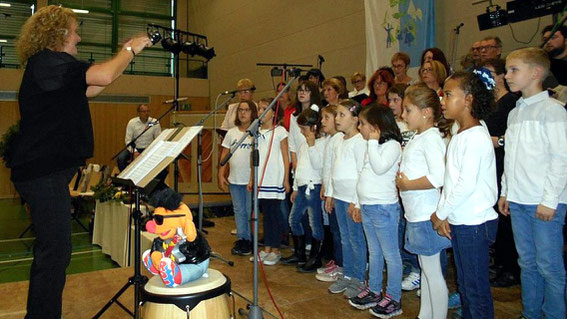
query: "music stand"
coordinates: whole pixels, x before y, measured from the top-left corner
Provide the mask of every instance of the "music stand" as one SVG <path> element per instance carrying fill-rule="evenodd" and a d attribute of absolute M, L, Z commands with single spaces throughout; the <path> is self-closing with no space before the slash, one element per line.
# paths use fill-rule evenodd
<path fill-rule="evenodd" d="M 139 318 L 140 313 L 139 310 L 142 300 L 142 285 L 146 283 L 148 279 L 141 274 L 140 266 L 141 254 L 141 241 L 140 236 L 141 224 L 140 197 L 141 191 L 150 192 L 155 186 L 154 178 L 179 155 L 202 129 L 202 126 L 195 126 L 181 128 L 164 130 L 141 155 L 136 158 L 133 162 L 114 179 L 114 182 L 133 187 L 135 199 L 135 211 L 133 215 L 135 222 L 135 229 L 134 276 L 130 277 L 127 282 L 93 318 L 99 318 L 112 304 L 116 303 L 133 318 Z M 134 312 L 125 307 L 118 299 L 131 285 L 135 285 Z"/>

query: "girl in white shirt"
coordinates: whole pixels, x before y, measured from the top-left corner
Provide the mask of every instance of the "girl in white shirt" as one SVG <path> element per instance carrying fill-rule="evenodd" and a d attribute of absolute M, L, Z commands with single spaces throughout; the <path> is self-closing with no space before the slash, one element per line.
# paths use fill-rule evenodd
<path fill-rule="evenodd" d="M 258 172 L 259 177 L 258 182 L 258 186 L 259 190 L 258 195 L 260 209 L 264 216 L 263 220 L 264 238 L 264 250 L 259 253 L 261 262 L 267 265 L 275 265 L 279 261 L 281 256 L 279 248 L 286 224 L 283 218 L 282 207 L 282 203 L 290 189 L 288 169 L 289 165 L 289 157 L 287 139 L 288 134 L 284 127 L 279 125 L 284 114 L 283 110 L 278 109 L 275 117 L 274 111 L 270 110 L 263 119 L 258 140 L 259 161 Z M 262 99 L 258 103 L 260 115 L 264 112 L 272 100 L 266 100 Z M 253 189 L 253 171 L 248 185 L 248 189 L 251 193 Z"/>
<path fill-rule="evenodd" d="M 237 230 L 237 235 L 238 239 L 231 251 L 233 254 L 244 255 L 249 255 L 251 252 L 251 231 L 249 222 L 251 211 L 251 195 L 247 188 L 251 172 L 250 157 L 252 146 L 252 140 L 249 136 L 233 154 L 229 161 L 230 172 L 227 180 L 226 177 L 226 166 L 219 166 L 218 179 L 219 188 L 225 191 L 230 190 Z M 243 135 L 248 134 L 247 130 L 253 120 L 257 118 L 257 111 L 256 104 L 250 101 L 240 102 L 237 108 L 237 117 L 235 121 L 236 127 L 229 129 L 222 143 L 221 159 L 225 157 L 233 146 L 241 139 Z"/>
<path fill-rule="evenodd" d="M 297 262 L 305 261 L 305 233 L 301 222 L 307 210 L 310 225 L 312 231 L 311 250 L 309 258 L 302 266 L 298 267 L 299 272 L 312 272 L 321 266 L 321 248 L 324 235 L 323 229 L 320 193 L 322 180 L 321 174 L 322 168 L 322 156 L 325 145 L 325 138 L 318 138 L 320 125 L 319 107 L 313 104 L 311 107 L 301 112 L 297 119 L 297 123 L 304 138 L 302 143 L 297 146 L 297 165 L 295 171 L 295 176 L 291 198 L 293 204 L 289 218 L 290 227 L 294 238 L 295 254 L 285 259 L 285 263 L 290 264 L 290 260 Z M 314 152 L 309 150 L 315 148 Z"/>
<path fill-rule="evenodd" d="M 362 209 L 362 221 L 369 251 L 369 274 L 368 287 L 357 296 L 348 301 L 351 305 L 359 309 L 371 308 L 370 312 L 377 317 L 389 318 L 402 313 L 401 304 L 402 263 L 398 243 L 398 226 L 401 212 L 395 180 L 401 158 L 401 147 L 402 137 L 391 109 L 381 106 L 374 106 L 363 109 L 359 117 L 359 129 L 366 142 L 366 155 L 356 188 L 358 200 L 357 205 Z M 384 261 L 385 259 L 388 272 L 387 288 L 382 294 L 382 285 Z"/>
<path fill-rule="evenodd" d="M 336 281 L 341 276 L 343 271 L 342 267 L 343 265 L 341 241 L 340 232 L 333 203 L 332 195 L 331 174 L 331 167 L 338 147 L 343 140 L 344 134 L 336 130 L 335 119 L 337 112 L 337 105 L 328 105 L 321 110 L 321 131 L 326 134 L 326 138 L 327 142 L 325 147 L 323 159 L 323 172 L 322 170 L 323 186 L 321 192 L 321 199 L 325 201 L 325 205 L 324 209 L 328 217 L 329 229 L 331 234 L 332 252 L 332 257 L 329 262 L 321 273 L 317 274 L 316 279 L 328 282 Z M 324 239 L 327 243 L 327 238 Z"/>
<path fill-rule="evenodd" d="M 331 169 L 331 181 L 328 196 L 333 198 L 336 216 L 340 231 L 343 261 L 343 273 L 344 277 L 338 280 L 329 287 L 330 293 L 344 293 L 347 298 L 355 297 L 365 285 L 367 256 L 364 234 L 359 211 L 356 215 L 349 214 L 348 209 L 350 204 L 356 202 L 356 187 L 359 174 L 362 169 L 366 150 L 366 142 L 358 130 L 358 115 L 361 110 L 361 105 L 352 100 L 341 100 L 337 108 L 337 114 L 335 120 L 337 130 L 343 132 L 344 136 L 336 151 Z"/>
<path fill-rule="evenodd" d="M 497 198 L 496 170 L 494 149 L 488 130 L 479 122 L 493 111 L 495 102 L 492 90 L 495 83 L 489 70 L 482 69 L 471 72 L 457 72 L 447 79 L 444 85 L 444 96 L 441 102 L 444 116 L 448 119 L 453 119 L 459 124 L 459 130 L 451 139 L 447 150 L 445 175 L 441 197 L 436 212 L 431 215 L 431 221 L 439 234 L 451 239 L 457 272 L 458 289 L 461 295 L 463 318 L 493 318 L 494 313 L 489 280 L 489 246 L 494 242 L 497 228 L 497 215 L 493 208 Z"/>
<path fill-rule="evenodd" d="M 396 181 L 405 211 L 406 226 L 405 245 L 406 250 L 417 255 L 421 266 L 421 303 L 418 318 L 423 319 L 445 319 L 447 315 L 448 297 L 448 291 L 443 275 L 440 260 L 440 252 L 451 245 L 449 239 L 439 236 L 433 228 L 430 219 L 431 214 L 436 210 L 440 197 L 440 191 L 444 181 L 445 165 L 444 161 L 446 148 L 441 131 L 434 125 L 443 120 L 440 101 L 435 91 L 423 85 L 412 85 L 406 90 L 403 102 L 404 110 L 402 116 L 409 129 L 417 132 L 404 148 L 399 173 Z"/>

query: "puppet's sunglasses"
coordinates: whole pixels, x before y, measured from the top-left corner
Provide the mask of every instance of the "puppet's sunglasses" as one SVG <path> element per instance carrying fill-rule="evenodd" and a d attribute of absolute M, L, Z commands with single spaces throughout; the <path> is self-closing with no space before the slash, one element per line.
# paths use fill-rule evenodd
<path fill-rule="evenodd" d="M 152 218 L 156 223 L 158 225 L 162 225 L 164 221 L 165 218 L 184 217 L 187 215 L 183 214 L 173 214 L 171 215 L 153 215 Z"/>

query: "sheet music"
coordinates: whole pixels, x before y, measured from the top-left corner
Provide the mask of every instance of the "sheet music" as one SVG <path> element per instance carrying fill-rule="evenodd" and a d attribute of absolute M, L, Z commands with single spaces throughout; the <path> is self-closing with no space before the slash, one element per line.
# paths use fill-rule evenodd
<path fill-rule="evenodd" d="M 163 131 L 146 149 L 128 168 L 118 175 L 119 178 L 132 181 L 136 186 L 149 175 L 155 176 L 158 172 L 154 171 L 157 166 L 164 161 L 168 161 L 167 165 L 184 150 L 191 141 L 201 130 L 202 126 L 179 129 L 168 129 Z M 177 141 L 167 141 L 167 139 L 173 139 L 176 137 L 171 135 L 176 131 L 182 137 Z"/>

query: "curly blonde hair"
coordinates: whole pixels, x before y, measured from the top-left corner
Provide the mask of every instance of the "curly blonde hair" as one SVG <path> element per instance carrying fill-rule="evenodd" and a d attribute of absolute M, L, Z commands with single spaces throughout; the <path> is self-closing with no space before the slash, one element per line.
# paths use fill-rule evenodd
<path fill-rule="evenodd" d="M 17 53 L 21 63 L 25 64 L 29 58 L 38 52 L 46 48 L 53 48 L 57 49 L 63 47 L 66 39 L 71 22 L 77 20 L 75 13 L 70 9 L 55 5 L 51 5 L 41 8 L 32 16 L 28 19 L 22 27 L 17 44 Z"/>

